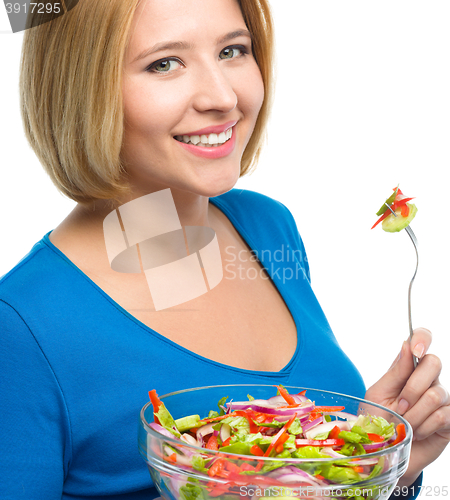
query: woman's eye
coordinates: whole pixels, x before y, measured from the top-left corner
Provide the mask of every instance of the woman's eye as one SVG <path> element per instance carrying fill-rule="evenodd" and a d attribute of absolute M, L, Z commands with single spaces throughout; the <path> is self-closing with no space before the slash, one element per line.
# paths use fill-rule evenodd
<path fill-rule="evenodd" d="M 152 72 L 159 73 L 167 73 L 176 69 L 182 65 L 176 60 L 172 59 L 163 59 L 165 60 L 160 60 L 155 62 L 148 67 L 147 70 Z"/>
<path fill-rule="evenodd" d="M 229 59 L 239 57 L 243 55 L 248 53 L 244 46 L 236 46 L 234 47 L 228 47 L 222 50 L 219 57 L 222 59 Z"/>

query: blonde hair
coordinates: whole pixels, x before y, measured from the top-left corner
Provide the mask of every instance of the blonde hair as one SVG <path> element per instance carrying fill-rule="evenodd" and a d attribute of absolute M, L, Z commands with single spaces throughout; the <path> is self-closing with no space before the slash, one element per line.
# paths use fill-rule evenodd
<path fill-rule="evenodd" d="M 117 200 L 129 192 L 125 169 L 120 158 L 124 132 L 123 125 L 122 86 L 123 60 L 129 37 L 133 15 L 140 0 L 98 0 L 94 2 L 81 0 L 71 11 L 51 21 L 25 31 L 22 52 L 20 79 L 21 111 L 27 139 L 52 181 L 61 192 L 77 202 L 86 203 L 99 199 Z M 253 37 L 253 52 L 261 72 L 264 85 L 265 97 L 252 135 L 242 157 L 240 176 L 254 170 L 263 145 L 273 96 L 273 30 L 271 14 L 267 0 L 238 0 L 244 20 Z"/>

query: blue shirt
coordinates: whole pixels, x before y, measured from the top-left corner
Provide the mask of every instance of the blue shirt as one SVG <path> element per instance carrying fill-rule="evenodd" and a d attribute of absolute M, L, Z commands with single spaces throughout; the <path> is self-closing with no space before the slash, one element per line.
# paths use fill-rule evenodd
<path fill-rule="evenodd" d="M 0 498 L 7 500 L 43 500 L 70 499 L 137 500 L 157 496 L 147 468 L 137 449 L 137 423 L 141 407 L 148 401 L 148 390 L 155 388 L 160 395 L 185 388 L 227 384 L 279 384 L 317 388 L 363 397 L 365 390 L 361 376 L 339 346 L 311 288 L 305 250 L 293 217 L 286 207 L 273 199 L 251 191 L 234 189 L 211 200 L 228 218 L 265 267 L 293 316 L 297 329 L 297 348 L 290 362 L 278 372 L 255 371 L 236 368 L 210 360 L 174 343 L 139 321 L 113 300 L 51 243 L 47 234 L 0 282 L 0 406 Z"/>

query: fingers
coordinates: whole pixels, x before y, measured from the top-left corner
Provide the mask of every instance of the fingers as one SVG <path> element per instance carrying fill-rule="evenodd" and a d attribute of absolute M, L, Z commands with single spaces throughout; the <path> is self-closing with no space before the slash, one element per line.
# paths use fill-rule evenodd
<path fill-rule="evenodd" d="M 425 405 L 429 402 L 431 408 L 436 401 L 442 405 L 442 403 L 439 399 L 438 389 L 436 387 L 442 367 L 440 359 L 436 355 L 429 354 L 423 357 L 415 370 L 410 375 L 397 398 L 398 405 L 396 410 L 399 414 L 403 415 L 411 408 L 415 406 L 418 401 L 424 399 L 418 407 L 425 412 Z M 434 389 L 429 389 L 434 385 Z M 432 401 L 427 401 L 428 398 Z"/>
<path fill-rule="evenodd" d="M 448 441 L 450 438 L 450 406 L 448 406 L 448 392 L 441 386 L 439 386 L 439 390 L 430 398 L 436 400 L 447 400 L 447 404 L 439 406 L 434 405 L 435 408 L 424 421 L 418 425 L 412 423 L 414 431 L 414 439 L 418 441 L 424 440 L 436 433 L 438 435 Z M 423 418 L 417 413 L 413 412 L 414 408 L 410 411 L 412 412 L 411 419 L 408 416 L 408 421 L 420 420 Z"/>
<path fill-rule="evenodd" d="M 431 332 L 427 329 L 422 327 L 414 329 L 412 338 L 410 344 L 411 351 L 413 355 L 420 359 L 425 355 L 429 348 L 432 340 L 432 336 Z"/>
<path fill-rule="evenodd" d="M 409 341 L 405 341 L 402 346 L 400 352 L 388 371 L 384 374 L 382 378 L 371 387 L 368 392 L 376 394 L 377 399 L 381 397 L 384 401 L 392 401 L 396 400 L 414 371 L 413 357 L 412 356 Z"/>
<path fill-rule="evenodd" d="M 396 359 L 386 374 L 379 382 L 383 382 L 383 390 L 387 391 L 386 398 L 396 398 L 400 394 L 414 372 L 413 353 L 419 360 L 423 358 L 431 345 L 432 335 L 430 331 L 424 328 L 416 328 L 413 333 L 412 339 L 404 342 L 400 352 Z M 434 377 L 429 383 L 428 387 L 434 381 Z"/>

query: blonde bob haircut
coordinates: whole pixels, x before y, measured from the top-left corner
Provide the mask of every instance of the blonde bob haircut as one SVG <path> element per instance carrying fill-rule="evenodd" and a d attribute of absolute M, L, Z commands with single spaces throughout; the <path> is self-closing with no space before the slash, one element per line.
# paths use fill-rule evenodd
<path fill-rule="evenodd" d="M 124 131 L 123 123 L 122 86 L 123 60 L 129 38 L 133 15 L 140 0 L 81 0 L 73 9 L 58 18 L 25 31 L 22 50 L 20 77 L 21 110 L 26 136 L 32 148 L 57 188 L 68 197 L 80 203 L 87 203 L 97 200 L 118 200 L 129 193 L 129 185 L 126 180 L 126 170 L 120 157 Z M 254 169 L 264 142 L 273 93 L 273 29 L 271 13 L 267 0 L 237 0 L 253 40 L 253 53 L 261 72 L 265 91 L 264 101 L 252 135 L 242 157 L 240 177 Z"/>

